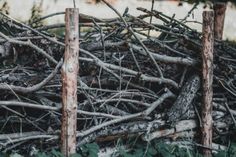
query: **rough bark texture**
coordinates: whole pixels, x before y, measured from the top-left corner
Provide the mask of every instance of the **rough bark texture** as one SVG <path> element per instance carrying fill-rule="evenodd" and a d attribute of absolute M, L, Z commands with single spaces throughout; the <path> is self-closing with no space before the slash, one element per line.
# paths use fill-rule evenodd
<path fill-rule="evenodd" d="M 78 55 L 79 51 L 78 42 L 78 16 L 79 12 L 78 9 L 66 9 L 65 21 L 66 23 L 66 31 L 65 42 L 66 44 L 64 58 L 64 63 L 62 67 L 62 98 L 63 106 L 62 113 L 61 146 L 61 150 L 66 157 L 67 157 L 76 152 L 76 143 L 77 111 L 77 77 L 79 65 L 78 64 Z"/>
<path fill-rule="evenodd" d="M 226 8 L 226 6 L 227 8 L 226 3 L 222 2 L 218 2 L 214 4 L 214 11 L 215 15 L 214 22 L 214 35 L 215 39 L 217 39 L 222 40 L 224 25 L 225 14 Z"/>
<path fill-rule="evenodd" d="M 168 120 L 168 121 L 171 125 L 175 125 L 175 123 L 181 119 L 186 113 L 189 109 L 192 102 L 195 97 L 197 92 L 200 87 L 200 78 L 198 75 L 194 75 L 187 81 L 181 90 L 181 92 L 178 97 L 177 99 L 167 114 Z"/>
<path fill-rule="evenodd" d="M 202 37 L 203 46 L 202 57 L 203 79 L 202 83 L 203 87 L 203 94 L 202 115 L 202 130 L 201 128 L 202 134 L 202 144 L 207 147 L 211 147 L 212 145 L 212 101 L 213 91 L 212 87 L 213 79 L 213 54 L 214 34 L 213 30 L 214 22 L 214 12 L 212 11 L 204 11 L 203 14 L 203 39 Z M 211 156 L 211 150 L 209 149 L 203 149 L 203 154 L 208 157 Z"/>
<path fill-rule="evenodd" d="M 89 143 L 95 140 L 96 139 L 104 137 L 116 138 L 119 137 L 129 136 L 132 134 L 142 134 L 146 132 L 152 132 L 156 130 L 161 126 L 165 123 L 164 122 L 160 120 L 156 120 L 154 121 L 149 122 L 145 121 L 138 121 L 126 123 L 125 125 L 120 125 L 109 127 L 105 127 L 101 130 L 97 132 L 95 132 L 84 138 L 78 142 L 78 146 L 83 145 L 81 144 Z"/>

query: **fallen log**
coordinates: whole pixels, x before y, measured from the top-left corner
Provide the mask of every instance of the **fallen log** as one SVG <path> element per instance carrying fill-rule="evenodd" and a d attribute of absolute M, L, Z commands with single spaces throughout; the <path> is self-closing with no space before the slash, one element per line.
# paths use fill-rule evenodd
<path fill-rule="evenodd" d="M 189 78 L 187 82 L 186 82 L 181 90 L 179 95 L 173 105 L 169 110 L 167 113 L 168 123 L 169 121 L 170 125 L 175 125 L 175 123 L 181 119 L 190 109 L 194 98 L 196 98 L 197 92 L 199 90 L 200 86 L 200 78 L 198 75 L 194 75 L 190 78 Z"/>

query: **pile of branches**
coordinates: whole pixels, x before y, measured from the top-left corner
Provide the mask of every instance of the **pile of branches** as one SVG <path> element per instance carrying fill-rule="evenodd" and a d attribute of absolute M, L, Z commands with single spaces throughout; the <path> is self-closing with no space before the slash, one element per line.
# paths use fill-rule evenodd
<path fill-rule="evenodd" d="M 197 146 L 201 147 L 199 130 L 201 126 L 201 101 L 202 97 L 201 84 L 201 64 L 202 34 L 186 25 L 187 19 L 178 20 L 155 10 L 151 11 L 141 8 L 137 8 L 141 15 L 137 17 L 130 15 L 126 9 L 123 15 L 107 4 L 120 17 L 112 19 L 102 19 L 80 14 L 80 29 L 87 30 L 86 32 L 80 32 L 80 45 L 78 89 L 78 124 L 77 128 L 78 146 L 95 141 L 100 142 L 112 141 L 119 138 L 127 138 L 131 136 L 139 137 L 146 142 L 155 139 L 161 139 L 166 142 L 190 147 Z M 65 24 L 60 24 L 32 27 L 16 20 L 0 12 L 0 52 L 1 56 L 0 77 L 0 150 L 6 152 L 14 149 L 29 153 L 33 150 L 43 148 L 58 148 L 61 126 L 61 109 L 62 105 L 61 88 L 61 78 L 60 69 L 63 62 L 64 44 L 64 35 L 54 35 L 52 29 L 64 28 Z M 218 150 L 226 149 L 234 133 L 236 110 L 235 104 L 236 100 L 236 48 L 229 42 L 215 40 L 214 50 L 213 117 L 214 122 L 213 147 L 208 149 Z M 61 12 L 40 18 L 31 23 L 34 24 L 48 18 L 65 13 Z M 154 22 L 147 21 L 151 16 Z"/>

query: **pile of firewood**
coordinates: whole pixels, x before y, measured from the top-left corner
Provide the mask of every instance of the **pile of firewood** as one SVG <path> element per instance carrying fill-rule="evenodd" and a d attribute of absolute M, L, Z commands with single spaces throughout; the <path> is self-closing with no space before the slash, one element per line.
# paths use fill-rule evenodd
<path fill-rule="evenodd" d="M 154 10 L 150 11 L 143 8 L 137 8 L 141 15 L 137 17 L 131 15 L 126 11 L 123 15 L 118 12 L 119 18 L 109 19 L 100 19 L 80 14 L 80 45 L 78 91 L 78 124 L 77 128 L 78 146 L 94 141 L 101 142 L 113 140 L 129 136 L 139 136 L 145 141 L 161 138 L 168 142 L 175 140 L 174 144 L 194 146 L 199 146 L 199 132 L 202 95 L 201 88 L 201 68 L 202 34 L 186 25 L 186 19 L 179 21 L 160 12 Z M 49 147 L 47 146 L 58 148 L 61 125 L 61 78 L 60 69 L 63 62 L 64 44 L 64 36 L 51 33 L 53 29 L 64 28 L 64 24 L 47 25 L 33 28 L 14 19 L 0 12 L 0 64 L 0 150 L 5 151 L 16 149 L 27 151 L 33 148 Z M 235 105 L 236 101 L 236 49 L 232 43 L 215 39 L 214 52 L 213 113 L 214 126 L 213 139 L 213 150 L 227 149 L 228 141 L 234 133 L 236 109 Z M 64 12 L 43 17 L 34 22 L 36 23 Z M 147 21 L 152 16 L 154 22 Z"/>

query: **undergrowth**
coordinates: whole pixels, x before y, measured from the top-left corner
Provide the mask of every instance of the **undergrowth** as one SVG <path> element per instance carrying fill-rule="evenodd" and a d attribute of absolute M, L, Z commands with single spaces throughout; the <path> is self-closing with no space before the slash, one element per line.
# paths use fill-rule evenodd
<path fill-rule="evenodd" d="M 149 143 L 139 142 L 135 142 L 127 144 L 127 142 L 124 142 L 120 140 L 119 139 L 116 145 L 116 150 L 112 155 L 111 153 L 111 157 L 204 157 L 198 152 L 197 148 L 195 149 L 190 149 L 186 147 L 180 147 L 177 145 L 170 145 L 158 140 L 155 140 Z M 77 154 L 72 155 L 72 157 L 98 157 L 99 147 L 97 143 L 89 143 L 91 144 L 86 144 L 82 146 L 78 149 Z M 214 153 L 213 157 L 235 157 L 236 155 L 236 143 L 232 143 L 229 147 L 227 151 L 221 151 L 217 153 Z M 33 154 L 30 156 L 35 157 L 63 157 L 62 153 L 57 150 L 53 149 L 49 152 L 38 152 L 33 155 Z M 23 156 L 17 153 L 6 154 L 0 153 L 0 157 L 23 157 Z"/>

